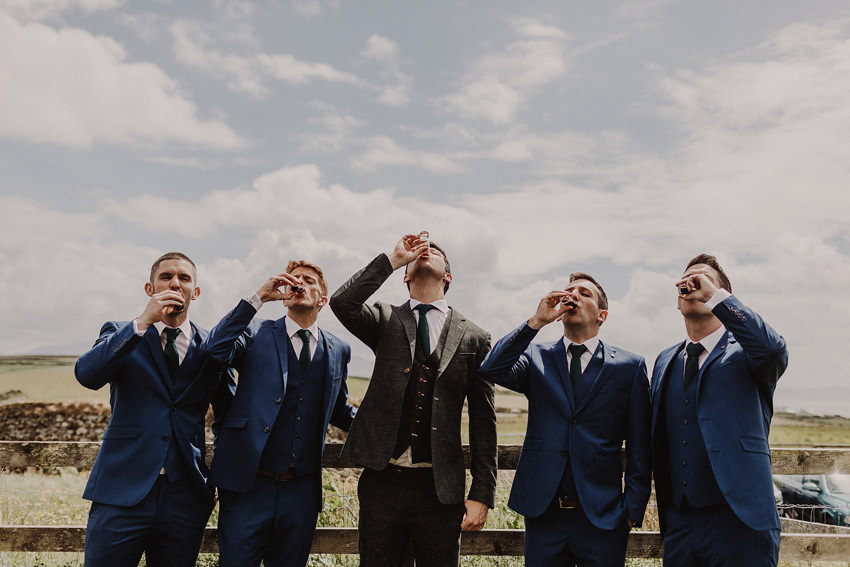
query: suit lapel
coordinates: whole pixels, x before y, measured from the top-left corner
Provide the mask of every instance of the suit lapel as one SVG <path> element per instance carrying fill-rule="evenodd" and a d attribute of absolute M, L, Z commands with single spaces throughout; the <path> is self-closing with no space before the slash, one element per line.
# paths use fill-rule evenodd
<path fill-rule="evenodd" d="M 697 375 L 696 381 L 697 391 L 698 393 L 701 386 L 703 376 L 705 372 L 713 362 L 719 358 L 726 350 L 728 345 L 735 341 L 734 337 L 727 331 L 717 343 L 700 369 Z"/>
<path fill-rule="evenodd" d="M 416 329 L 416 321 L 412 310 L 408 301 L 398 307 L 398 312 L 399 318 L 404 328 L 410 347 L 410 352 L 411 360 L 415 359 Z"/>
<path fill-rule="evenodd" d="M 669 377 L 671 367 L 676 358 L 684 348 L 685 344 L 684 341 L 675 348 L 673 348 L 660 355 L 660 359 L 656 365 L 660 370 L 660 376 L 651 382 L 652 390 L 651 389 L 652 409 L 652 429 L 654 432 L 660 407 L 660 401 L 664 383 Z"/>
<path fill-rule="evenodd" d="M 597 373 L 592 384 L 585 395 L 575 413 L 580 413 L 589 403 L 600 389 L 608 380 L 614 367 L 614 361 L 616 358 L 616 349 L 610 346 L 607 353 L 601 340 L 585 372 L 592 369 L 590 368 L 601 364 L 601 368 Z"/>
<path fill-rule="evenodd" d="M 318 329 L 319 337 L 319 344 L 317 350 L 323 343 L 324 347 L 324 396 L 326 413 L 331 410 L 335 401 L 331 397 L 333 383 L 332 362 L 336 356 L 336 346 L 330 338 L 320 328 Z"/>
<path fill-rule="evenodd" d="M 145 333 L 144 338 L 150 350 L 151 355 L 160 374 L 161 381 L 171 396 L 173 396 L 170 380 L 170 374 L 164 356 L 163 348 L 161 343 L 160 336 L 155 326 L 151 324 Z"/>
<path fill-rule="evenodd" d="M 450 308 L 444 325 L 447 329 L 444 342 L 440 354 L 440 360 L 437 373 L 437 380 L 441 376 L 444 371 L 453 357 L 465 333 L 467 327 L 465 318 L 461 315 L 456 315 L 453 309 Z"/>
<path fill-rule="evenodd" d="M 553 344 L 551 348 L 545 351 L 546 355 L 550 357 L 550 363 L 557 369 L 557 373 L 560 380 L 560 385 L 563 390 L 568 403 L 569 413 L 572 416 L 575 412 L 575 403 L 573 390 L 567 366 L 565 341 L 563 337 Z"/>
<path fill-rule="evenodd" d="M 273 323 L 273 336 L 276 344 L 282 379 L 282 387 L 285 394 L 288 380 L 288 351 L 290 342 L 287 331 L 284 316 Z"/>
<path fill-rule="evenodd" d="M 186 371 L 194 366 L 199 355 L 197 350 L 202 341 L 197 328 L 192 323 L 192 337 L 188 351 L 177 372 Z M 200 381 L 197 379 L 198 375 L 196 371 L 190 381 L 176 399 L 180 399 L 186 397 L 193 389 L 197 387 Z M 200 367 L 201 362 L 198 362 L 198 367 Z"/>

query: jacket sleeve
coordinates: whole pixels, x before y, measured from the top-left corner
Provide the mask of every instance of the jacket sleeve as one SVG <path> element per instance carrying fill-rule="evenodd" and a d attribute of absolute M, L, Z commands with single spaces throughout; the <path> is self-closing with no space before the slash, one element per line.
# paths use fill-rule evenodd
<path fill-rule="evenodd" d="M 200 346 L 200 354 L 220 364 L 232 367 L 236 367 L 250 344 L 252 336 L 248 328 L 257 311 L 249 302 L 243 299 L 240 303 L 219 322 L 209 333 Z"/>
<path fill-rule="evenodd" d="M 520 393 L 526 393 L 530 365 L 528 356 L 525 352 L 538 331 L 523 323 L 522 325 L 498 341 L 481 364 L 481 372 L 484 377 L 499 385 Z"/>
<path fill-rule="evenodd" d="M 495 392 L 492 382 L 486 379 L 480 371 L 480 365 L 490 348 L 490 335 L 486 333 L 480 345 L 476 362 L 476 370 L 470 377 L 467 393 L 469 424 L 470 470 L 472 481 L 467 498 L 483 503 L 492 509 L 495 504 L 496 481 L 498 465 L 498 453 L 497 426 L 494 397 Z"/>
<path fill-rule="evenodd" d="M 785 340 L 755 312 L 742 304 L 735 296 L 731 295 L 713 308 L 713 313 L 733 335 L 741 346 L 746 356 L 748 367 L 754 379 L 765 386 L 774 387 L 787 367 L 788 361 L 788 353 Z"/>
<path fill-rule="evenodd" d="M 329 302 L 331 309 L 345 328 L 375 352 L 380 332 L 380 313 L 376 306 L 369 306 L 365 303 L 392 273 L 393 269 L 386 254 L 382 254 L 377 257 L 364 268 L 357 272 L 334 293 Z"/>
<path fill-rule="evenodd" d="M 652 454 L 651 449 L 651 408 L 649 384 L 645 362 L 642 356 L 632 381 L 629 403 L 628 428 L 626 435 L 626 448 L 625 495 L 628 517 L 639 527 L 642 523 L 651 491 Z"/>
<path fill-rule="evenodd" d="M 331 415 L 330 422 L 335 426 L 347 432 L 348 431 L 357 412 L 357 408 L 351 405 L 348 401 L 347 374 L 348 364 L 350 360 L 350 347 L 346 345 L 342 369 L 343 374 L 338 395 Z"/>
<path fill-rule="evenodd" d="M 129 321 L 124 323 L 108 322 L 102 326 L 99 337 L 91 349 L 80 357 L 75 364 L 75 376 L 79 383 L 89 389 L 97 390 L 114 379 L 116 373 L 126 356 L 132 352 L 141 339 L 135 332 L 133 322 Z"/>

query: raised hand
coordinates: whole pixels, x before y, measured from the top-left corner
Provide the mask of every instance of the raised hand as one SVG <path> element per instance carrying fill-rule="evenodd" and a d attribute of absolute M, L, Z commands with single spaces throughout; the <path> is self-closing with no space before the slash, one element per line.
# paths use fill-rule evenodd
<path fill-rule="evenodd" d="M 416 259 L 422 252 L 428 248 L 428 241 L 420 239 L 418 235 L 408 234 L 400 239 L 393 250 L 388 255 L 392 266 L 394 270 L 410 263 Z"/>
<path fill-rule="evenodd" d="M 303 287 L 303 283 L 300 279 L 288 273 L 282 273 L 270 277 L 256 292 L 258 296 L 263 303 L 270 301 L 286 300 L 292 298 L 295 294 L 291 289 L 292 286 L 299 286 Z M 279 289 L 285 286 L 290 286 L 290 291 L 283 291 Z"/>
<path fill-rule="evenodd" d="M 692 270 L 680 280 L 676 282 L 676 286 L 679 292 L 680 298 L 686 301 L 699 301 L 703 303 L 707 302 L 714 294 L 718 289 L 710 277 L 712 273 L 709 268 L 698 268 Z"/>
<path fill-rule="evenodd" d="M 574 304 L 579 304 L 581 300 L 577 294 L 561 290 L 554 290 L 541 299 L 534 315 L 528 321 L 529 326 L 535 329 L 539 329 L 561 317 L 565 313 L 575 308 L 562 303 L 563 299 L 572 300 Z"/>

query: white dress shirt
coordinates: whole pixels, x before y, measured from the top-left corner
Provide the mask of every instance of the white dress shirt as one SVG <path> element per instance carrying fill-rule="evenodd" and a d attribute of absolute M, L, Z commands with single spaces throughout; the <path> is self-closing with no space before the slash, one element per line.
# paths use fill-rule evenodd
<path fill-rule="evenodd" d="M 435 350 L 443 329 L 449 311 L 449 307 L 445 298 L 429 304 L 435 307 L 426 313 L 426 319 L 428 324 L 431 353 Z M 410 298 L 409 303 L 410 307 L 413 311 L 414 317 L 418 326 L 419 318 L 419 311 L 414 308 L 423 302 Z"/>
<path fill-rule="evenodd" d="M 599 344 L 598 336 L 587 340 L 583 344 L 587 349 L 580 357 L 580 361 L 582 373 L 584 372 Z M 570 353 L 569 346 L 573 344 L 579 344 L 571 341 L 565 336 L 567 367 L 569 370 L 572 359 L 572 354 Z"/>
<path fill-rule="evenodd" d="M 191 340 L 193 336 L 193 331 L 188 317 L 179 327 L 180 333 L 175 340 L 175 346 L 177 350 L 179 363 L 182 363 L 186 355 L 191 344 Z M 160 336 L 160 341 L 164 350 L 167 342 L 167 336 L 164 331 L 167 326 L 164 322 L 160 321 L 153 324 Z M 141 337 L 144 336 L 146 331 L 140 331 L 138 325 L 137 319 L 133 319 L 133 323 L 134 333 Z"/>

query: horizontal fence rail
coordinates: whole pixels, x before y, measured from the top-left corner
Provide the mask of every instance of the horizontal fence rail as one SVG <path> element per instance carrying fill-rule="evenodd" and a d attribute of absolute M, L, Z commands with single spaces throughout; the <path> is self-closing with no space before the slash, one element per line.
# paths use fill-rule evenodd
<path fill-rule="evenodd" d="M 64 467 L 91 468 L 101 445 L 96 442 L 62 442 L 0 441 L 0 466 L 11 468 L 38 467 Z M 80 552 L 84 550 L 85 528 L 81 526 L 0 526 L 0 551 L 50 552 Z M 850 448 L 772 448 L 772 471 L 776 474 L 850 474 Z M 779 560 L 786 561 L 848 561 L 850 557 L 850 533 L 791 533 L 783 532 Z M 488 529 L 478 532 L 462 533 L 460 552 L 464 555 L 519 556 L 523 554 L 523 530 Z M 336 528 L 326 527 L 317 529 L 311 552 L 317 554 L 357 554 L 357 528 Z M 660 558 L 662 554 L 662 539 L 657 531 L 634 531 L 629 536 L 628 556 L 634 558 Z M 521 445 L 499 445 L 498 466 L 503 470 L 515 470 L 521 451 Z M 342 443 L 327 443 L 323 460 L 324 468 L 353 468 L 351 464 L 338 458 Z M 202 547 L 202 553 L 217 553 L 217 528 L 207 528 Z M 208 447 L 208 459 L 212 452 L 211 443 Z M 782 521 L 786 528 L 792 524 Z M 468 447 L 465 451 L 468 465 Z"/>

